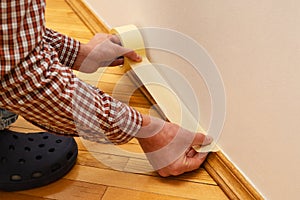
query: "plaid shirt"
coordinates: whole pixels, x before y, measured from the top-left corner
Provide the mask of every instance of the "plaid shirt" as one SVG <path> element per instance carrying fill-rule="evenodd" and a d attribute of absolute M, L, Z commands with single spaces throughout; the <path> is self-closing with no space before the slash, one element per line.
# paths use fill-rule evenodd
<path fill-rule="evenodd" d="M 26 119 L 36 125 L 44 129 L 54 133 L 75 136 L 81 136 L 89 140 L 98 142 L 109 141 L 117 144 L 126 143 L 137 133 L 141 126 L 142 120 L 141 115 L 135 110 L 106 94 L 98 89 L 83 82 L 74 75 L 71 69 L 78 54 L 80 47 L 80 43 L 73 39 L 49 29 L 45 28 L 44 14 L 45 10 L 45 0 L 0 0 L 0 14 L 1 18 L 0 31 L 0 107 L 7 109 L 21 115 Z"/>

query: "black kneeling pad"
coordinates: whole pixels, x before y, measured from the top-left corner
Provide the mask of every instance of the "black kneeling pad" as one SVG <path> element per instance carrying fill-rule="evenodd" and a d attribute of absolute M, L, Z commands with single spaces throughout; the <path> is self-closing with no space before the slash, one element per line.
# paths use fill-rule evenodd
<path fill-rule="evenodd" d="M 78 153 L 78 149 L 75 140 L 71 137 L 59 136 L 45 132 L 35 133 L 20 133 L 7 130 L 2 130 L 0 133 L 0 190 L 9 191 L 13 191 L 30 189 L 46 185 L 59 179 L 69 172 L 69 171 L 75 164 Z"/>

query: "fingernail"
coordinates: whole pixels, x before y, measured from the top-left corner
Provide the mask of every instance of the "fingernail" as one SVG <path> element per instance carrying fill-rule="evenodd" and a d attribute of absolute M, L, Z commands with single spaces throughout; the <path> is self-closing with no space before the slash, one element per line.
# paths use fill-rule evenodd
<path fill-rule="evenodd" d="M 207 142 L 211 143 L 213 140 L 214 139 L 210 136 L 206 136 L 206 138 Z"/>
<path fill-rule="evenodd" d="M 138 55 L 137 54 L 137 59 L 138 61 L 142 60 L 142 56 Z"/>

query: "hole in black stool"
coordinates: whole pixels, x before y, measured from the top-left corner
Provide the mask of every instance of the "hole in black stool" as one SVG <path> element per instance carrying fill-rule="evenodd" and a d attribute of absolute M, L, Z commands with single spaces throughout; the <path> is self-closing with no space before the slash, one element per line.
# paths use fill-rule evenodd
<path fill-rule="evenodd" d="M 22 176 L 18 174 L 15 174 L 10 176 L 11 181 L 21 181 L 22 180 Z"/>
<path fill-rule="evenodd" d="M 7 162 L 9 160 L 5 157 L 1 157 L 0 159 L 0 163 L 3 164 Z"/>
<path fill-rule="evenodd" d="M 73 152 L 68 152 L 68 155 L 67 153 L 66 157 L 68 161 L 73 155 Z"/>
<path fill-rule="evenodd" d="M 32 173 L 31 177 L 34 178 L 39 178 L 43 176 L 43 173 L 38 171 L 33 173 Z"/>
<path fill-rule="evenodd" d="M 13 134 L 12 137 L 17 140 L 19 137 L 18 136 Z"/>
<path fill-rule="evenodd" d="M 63 141 L 59 139 L 55 141 L 57 142 L 55 143 L 61 143 Z"/>
<path fill-rule="evenodd" d="M 37 157 L 36 155 L 36 160 L 41 160 L 43 158 L 41 157 L 43 156 L 39 155 Z"/>
<path fill-rule="evenodd" d="M 30 152 L 31 150 L 31 148 L 30 147 L 26 147 L 23 149 L 27 152 Z"/>
<path fill-rule="evenodd" d="M 60 169 L 61 167 L 61 165 L 57 163 L 55 164 L 51 167 L 51 172 L 54 172 Z"/>
<path fill-rule="evenodd" d="M 39 144 L 40 149 L 41 148 L 45 147 L 45 144 Z"/>
<path fill-rule="evenodd" d="M 43 136 L 43 139 L 48 139 L 50 137 L 48 136 Z"/>
<path fill-rule="evenodd" d="M 21 164 L 25 164 L 26 160 L 25 162 L 25 159 L 19 159 L 18 163 Z"/>
<path fill-rule="evenodd" d="M 14 151 L 15 150 L 15 146 L 13 145 L 9 145 L 9 150 Z"/>
<path fill-rule="evenodd" d="M 30 141 L 34 141 L 34 138 L 29 137 L 28 140 Z"/>
<path fill-rule="evenodd" d="M 55 151 L 55 148 L 50 148 L 48 151 L 52 153 L 53 152 Z"/>

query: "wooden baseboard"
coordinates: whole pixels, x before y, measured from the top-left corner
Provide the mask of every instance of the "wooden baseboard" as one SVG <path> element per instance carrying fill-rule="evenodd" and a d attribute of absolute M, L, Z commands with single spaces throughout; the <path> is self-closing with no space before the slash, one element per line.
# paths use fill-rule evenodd
<path fill-rule="evenodd" d="M 101 22 L 97 16 L 87 5 L 83 0 L 65 0 L 74 11 L 85 24 L 91 31 L 94 34 L 101 32 L 107 33 L 109 32 L 109 28 L 103 23 Z"/>
<path fill-rule="evenodd" d="M 245 178 L 233 164 L 226 157 L 221 151 L 217 152 L 210 153 L 206 161 L 203 166 L 213 179 L 217 182 L 220 187 L 224 192 L 230 199 L 252 200 L 259 200 L 263 198 L 249 182 Z M 84 0 L 64 0 L 69 4 L 82 20 L 91 31 L 92 33 L 103 32 L 109 32 L 108 27 L 98 18 L 96 14 L 92 12 L 88 6 L 84 2 Z M 141 90 L 149 100 L 151 103 L 156 104 L 150 93 L 143 87 Z M 132 74 L 131 78 L 136 82 L 140 81 L 138 77 Z"/>
<path fill-rule="evenodd" d="M 211 153 L 210 153 L 205 163 L 204 162 L 204 167 L 211 176 L 219 185 L 226 195 L 231 199 L 242 199 L 240 200 L 249 199 L 262 200 L 264 199 L 258 192 L 245 178 L 239 171 L 225 155 L 220 151 Z"/>

